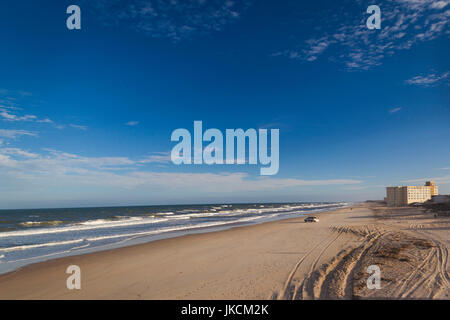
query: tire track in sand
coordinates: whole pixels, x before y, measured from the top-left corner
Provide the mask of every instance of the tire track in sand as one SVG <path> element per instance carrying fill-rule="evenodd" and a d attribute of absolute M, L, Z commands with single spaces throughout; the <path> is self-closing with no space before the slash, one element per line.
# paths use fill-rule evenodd
<path fill-rule="evenodd" d="M 351 250 L 346 254 L 344 254 L 333 263 L 331 270 L 325 273 L 321 279 L 319 279 L 315 296 L 321 299 L 352 299 L 353 293 L 352 276 L 356 267 L 361 260 L 367 253 L 372 246 L 380 237 L 384 236 L 388 232 L 380 233 L 379 231 L 375 231 L 368 234 L 363 244 Z"/>
<path fill-rule="evenodd" d="M 343 231 L 339 229 L 337 236 L 330 240 L 326 245 L 321 251 L 314 261 L 309 270 L 308 275 L 312 274 L 316 268 L 318 263 L 320 259 L 328 248 L 342 235 Z M 305 280 L 303 280 L 301 284 L 296 286 L 294 290 L 294 294 L 292 298 L 294 300 L 308 299 L 311 298 L 309 294 L 304 288 L 305 284 Z"/>
<path fill-rule="evenodd" d="M 292 280 L 294 276 L 305 259 L 313 252 L 322 244 L 328 240 L 330 238 L 326 238 L 320 242 L 316 245 L 304 255 L 300 258 L 294 266 L 289 274 L 281 292 L 277 295 L 277 300 L 290 300 L 294 296 L 296 287 L 292 285 Z M 326 247 L 329 247 L 339 236 L 341 232 L 339 232 L 338 236 L 332 238 L 332 239 Z M 320 253 L 323 254 L 324 250 Z"/>
<path fill-rule="evenodd" d="M 446 269 L 448 257 L 448 249 L 438 241 L 432 240 L 434 242 L 435 246 L 429 255 L 431 257 L 425 260 L 421 265 L 421 268 L 415 269 L 421 271 L 420 273 L 414 272 L 408 277 L 409 281 L 403 286 L 403 290 L 399 292 L 399 298 L 414 298 L 416 293 L 416 297 L 422 297 L 426 295 L 430 298 L 434 298 L 440 294 L 445 289 L 448 293 L 449 287 L 448 275 Z M 425 290 L 425 292 L 420 292 L 421 290 Z"/>
<path fill-rule="evenodd" d="M 319 268 L 316 268 L 317 264 L 312 268 L 298 289 L 296 298 L 314 299 L 352 298 L 352 276 L 354 271 L 361 259 L 371 247 L 376 240 L 388 232 L 381 233 L 377 230 L 371 231 L 367 228 L 367 233 L 360 246 L 348 248 L 342 251 L 328 263 L 324 264 Z"/>

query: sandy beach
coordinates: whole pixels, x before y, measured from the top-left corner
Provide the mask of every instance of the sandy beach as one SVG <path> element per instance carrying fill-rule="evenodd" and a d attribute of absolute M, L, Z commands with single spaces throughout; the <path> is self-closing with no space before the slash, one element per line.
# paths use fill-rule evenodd
<path fill-rule="evenodd" d="M 436 217 L 417 208 L 387 208 L 379 203 L 362 203 L 354 206 L 318 214 L 320 223 L 304 223 L 303 218 L 289 219 L 209 233 L 190 235 L 101 252 L 63 258 L 30 265 L 0 277 L 0 299 L 375 299 L 379 298 L 406 299 L 450 299 L 450 286 L 448 257 L 450 217 Z M 81 290 L 68 290 L 66 286 L 66 270 L 69 265 L 78 265 L 81 269 Z M 368 274 L 365 269 L 370 265 L 379 265 L 381 272 L 381 289 L 369 290 L 366 285 Z"/>

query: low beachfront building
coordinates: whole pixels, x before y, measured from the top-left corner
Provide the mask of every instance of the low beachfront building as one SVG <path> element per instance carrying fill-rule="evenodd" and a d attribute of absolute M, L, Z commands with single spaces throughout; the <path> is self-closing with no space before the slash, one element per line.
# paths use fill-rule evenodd
<path fill-rule="evenodd" d="M 435 185 L 433 181 L 427 181 L 424 186 L 402 186 L 386 187 L 386 201 L 388 206 L 393 207 L 406 206 L 412 203 L 421 203 L 425 202 L 429 200 L 434 196 L 438 194 L 438 186 Z"/>

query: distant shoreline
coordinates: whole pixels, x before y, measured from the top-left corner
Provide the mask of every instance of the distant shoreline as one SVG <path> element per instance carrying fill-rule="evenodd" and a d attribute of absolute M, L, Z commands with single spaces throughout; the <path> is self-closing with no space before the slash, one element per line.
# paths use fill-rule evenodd
<path fill-rule="evenodd" d="M 107 205 L 103 206 L 82 206 L 50 207 L 10 208 L 0 208 L 0 213 L 1 211 L 28 210 L 53 210 L 76 209 L 90 209 L 113 208 L 121 208 L 134 207 L 138 208 L 147 207 L 155 207 L 178 206 L 200 206 L 241 205 L 249 205 L 256 204 L 260 205 L 273 204 L 277 204 L 284 205 L 282 204 L 303 203 L 324 203 L 322 204 L 343 202 L 352 203 L 359 203 L 365 201 L 352 201 L 340 200 L 338 201 L 295 201 L 273 202 L 229 202 L 219 203 L 215 202 L 197 203 L 188 203 L 166 204 L 152 204 L 138 205 L 134 204 L 126 205 L 117 205 L 111 206 Z M 376 202 L 382 200 L 365 200 L 368 201 L 372 201 Z"/>

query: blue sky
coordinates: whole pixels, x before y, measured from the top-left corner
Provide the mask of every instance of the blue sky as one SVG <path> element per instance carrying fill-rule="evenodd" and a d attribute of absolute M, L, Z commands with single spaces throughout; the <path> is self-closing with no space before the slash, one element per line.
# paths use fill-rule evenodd
<path fill-rule="evenodd" d="M 167 1 L 134 0 L 130 1 L 5 1 L 0 3 L 0 35 L 3 44 L 0 56 L 0 208 L 9 208 L 267 201 L 351 201 L 383 198 L 385 185 L 423 184 L 426 179 L 434 179 L 443 193 L 450 193 L 450 127 L 449 84 L 450 75 L 448 18 L 450 14 L 449 1 L 405 0 L 379 1 Z M 170 141 L 171 132 L 179 127 L 193 130 L 193 120 L 203 120 L 203 128 L 276 128 L 280 129 L 280 168 L 277 176 L 261 177 L 258 165 L 173 165 L 168 155 L 175 143 Z M 81 30 L 67 30 L 65 9 L 73 3 L 81 7 Z M 381 7 L 381 30 L 368 30 L 366 9 L 372 3 Z"/>

